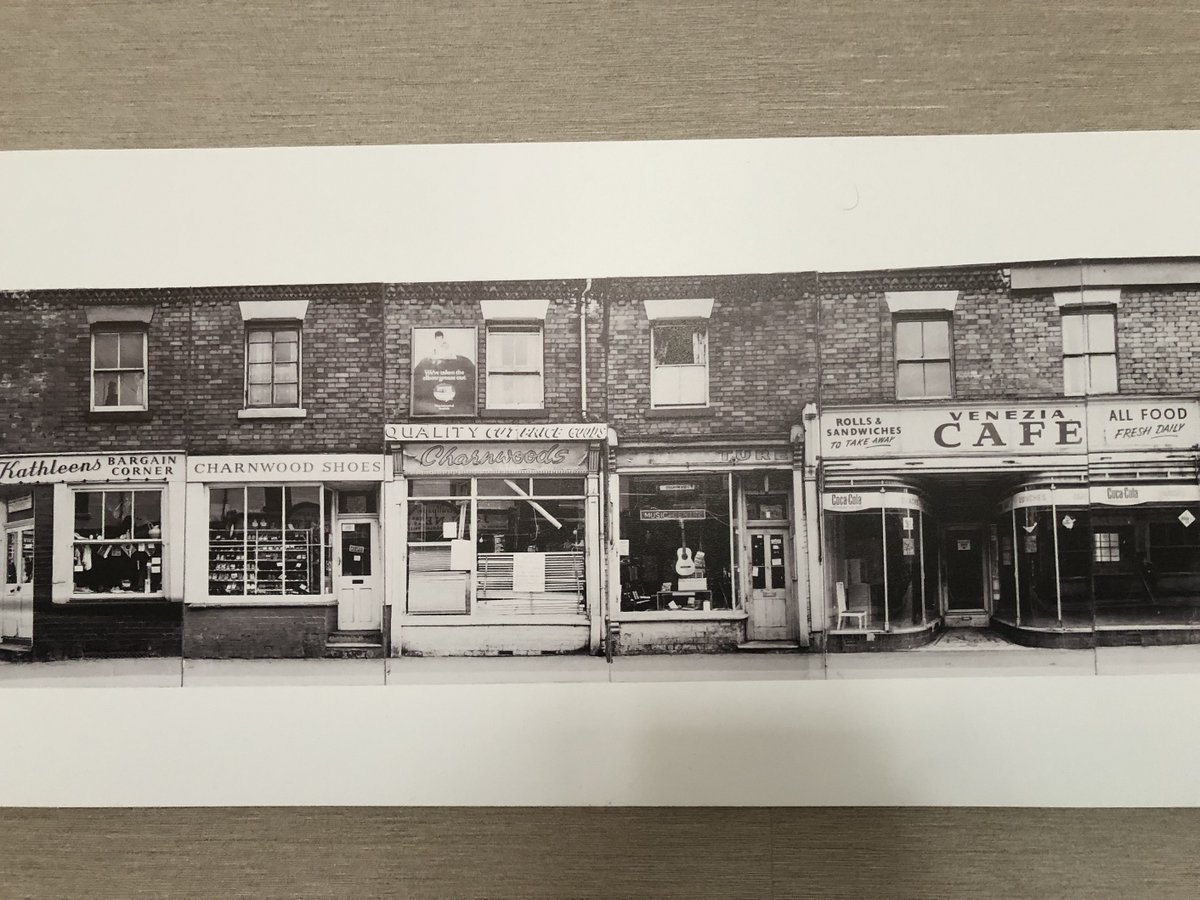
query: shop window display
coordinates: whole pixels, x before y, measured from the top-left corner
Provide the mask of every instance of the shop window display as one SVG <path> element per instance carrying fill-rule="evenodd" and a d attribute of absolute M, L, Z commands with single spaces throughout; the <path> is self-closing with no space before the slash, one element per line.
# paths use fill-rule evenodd
<path fill-rule="evenodd" d="M 210 489 L 209 575 L 210 595 L 259 596 L 317 595 L 331 591 L 330 495 L 318 486 L 253 486 Z"/>
<path fill-rule="evenodd" d="M 162 555 L 162 490 L 77 490 L 74 496 L 73 595 L 160 595 L 163 590 Z"/>
<path fill-rule="evenodd" d="M 629 554 L 621 558 L 622 607 L 625 611 L 731 609 L 736 605 L 733 583 L 731 492 L 729 476 L 687 474 L 629 478 L 622 482 L 620 536 L 629 542 Z"/>

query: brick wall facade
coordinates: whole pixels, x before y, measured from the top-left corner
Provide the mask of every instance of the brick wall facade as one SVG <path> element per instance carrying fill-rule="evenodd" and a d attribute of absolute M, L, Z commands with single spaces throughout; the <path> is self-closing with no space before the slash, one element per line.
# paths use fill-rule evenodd
<path fill-rule="evenodd" d="M 0 454 L 69 452 L 73 451 L 183 449 L 187 432 L 187 395 L 189 384 L 190 311 L 185 292 L 169 290 L 133 291 L 71 291 L 11 292 L 0 294 L 0 411 Z M 88 306 L 153 306 L 154 312 L 148 327 L 147 412 L 91 412 L 91 332 L 86 313 Z"/>
<path fill-rule="evenodd" d="M 602 360 L 597 342 L 600 316 L 595 300 L 580 299 L 588 287 L 584 281 L 538 281 L 522 282 L 391 284 L 384 287 L 385 309 L 386 357 L 385 384 L 388 422 L 412 421 L 411 404 L 412 328 L 477 327 L 478 416 L 455 419 L 461 421 L 517 419 L 530 422 L 571 422 L 599 420 L 596 403 L 600 393 Z M 531 300 L 550 300 L 543 328 L 544 370 L 544 408 L 536 411 L 488 410 L 487 389 L 486 323 L 481 309 L 480 300 Z M 584 414 L 581 390 L 581 368 L 584 363 L 580 340 L 580 314 L 587 323 L 588 345 L 586 354 L 589 373 L 588 412 Z"/>
<path fill-rule="evenodd" d="M 183 657 L 192 659 L 259 658 L 324 658 L 327 636 L 336 628 L 337 609 L 331 606 L 303 606 L 299 607 L 188 607 L 185 612 L 182 648 Z"/>
<path fill-rule="evenodd" d="M 366 284 L 195 291 L 192 303 L 192 384 L 189 396 L 190 420 L 188 447 L 190 453 L 213 454 L 291 452 L 383 452 L 383 319 L 379 285 Z M 309 300 L 302 327 L 301 404 L 307 415 L 301 419 L 239 419 L 238 412 L 245 404 L 245 329 L 238 300 Z"/>
<path fill-rule="evenodd" d="M 1165 288 L 1157 290 L 1124 290 L 1117 311 L 1117 340 L 1119 387 L 1122 393 L 1169 393 L 1194 394 L 1200 391 L 1200 358 L 1192 353 L 1192 348 L 1200 345 L 1200 289 L 1176 290 Z"/>
<path fill-rule="evenodd" d="M 596 292 L 607 305 L 607 324 L 601 342 L 607 349 L 606 417 L 621 438 L 650 439 L 684 437 L 786 437 L 805 404 L 815 398 L 817 378 L 816 318 L 809 275 L 733 276 L 718 278 L 639 278 L 606 280 L 597 284 Z M 651 327 L 643 301 L 659 299 L 714 299 L 708 326 L 709 406 L 703 410 L 655 410 L 650 407 Z"/>

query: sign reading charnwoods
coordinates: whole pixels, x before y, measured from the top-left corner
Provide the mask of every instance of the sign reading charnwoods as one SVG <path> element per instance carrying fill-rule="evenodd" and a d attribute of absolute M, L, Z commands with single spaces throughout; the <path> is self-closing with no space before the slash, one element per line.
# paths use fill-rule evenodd
<path fill-rule="evenodd" d="M 997 453 L 1006 455 L 1074 453 L 1139 449 L 1186 449 L 1200 442 L 1200 408 L 1194 400 L 1106 401 L 1088 401 L 1009 403 L 964 406 L 947 404 L 824 411 L 821 417 L 822 454 L 828 458 L 881 457 L 921 457 Z"/>
<path fill-rule="evenodd" d="M 360 454 L 306 454 L 302 455 L 263 455 L 192 457 L 187 460 L 187 480 L 194 482 L 263 482 L 286 481 L 382 481 L 385 476 L 385 459 L 382 455 Z"/>
<path fill-rule="evenodd" d="M 555 474 L 559 473 L 582 474 L 588 470 L 588 446 L 580 443 L 564 443 L 462 444 L 451 442 L 426 444 L 408 444 L 399 455 L 400 469 L 406 474 Z"/>
<path fill-rule="evenodd" d="M 477 423 L 457 424 L 435 423 L 404 423 L 385 425 L 385 438 L 391 441 L 604 441 L 608 434 L 608 425 L 601 423 L 551 424 L 521 424 Z"/>
<path fill-rule="evenodd" d="M 132 454 L 106 454 L 8 457 L 0 458 L 0 484 L 127 481 L 138 480 L 169 480 L 182 476 L 182 454 L 136 453 Z"/>

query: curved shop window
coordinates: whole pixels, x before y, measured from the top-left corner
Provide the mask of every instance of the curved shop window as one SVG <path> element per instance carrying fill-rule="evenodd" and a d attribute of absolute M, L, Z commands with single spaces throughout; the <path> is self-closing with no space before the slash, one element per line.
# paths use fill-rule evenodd
<path fill-rule="evenodd" d="M 1093 484 L 1091 488 L 1091 558 L 1094 570 L 1095 624 L 1109 627 L 1157 625 L 1172 626 L 1200 624 L 1200 487 L 1191 482 L 1150 484 Z"/>
<path fill-rule="evenodd" d="M 622 611 L 695 611 L 733 609 L 737 604 L 733 583 L 734 553 L 731 476 L 684 473 L 622 478 L 620 505 L 620 535 L 628 544 L 628 554 L 621 556 Z M 768 514 L 782 518 L 785 507 L 767 497 Z"/>
<path fill-rule="evenodd" d="M 922 496 L 905 489 L 869 488 L 828 492 L 823 496 L 827 586 L 830 619 L 836 631 L 890 631 L 925 627 L 939 618 L 939 564 L 935 527 Z"/>
<path fill-rule="evenodd" d="M 1019 491 L 1002 503 L 995 529 L 999 586 L 992 616 L 1016 627 L 1090 629 L 1092 624 L 1091 602 L 1092 544 L 1087 489 L 1076 486 L 1037 486 Z"/>

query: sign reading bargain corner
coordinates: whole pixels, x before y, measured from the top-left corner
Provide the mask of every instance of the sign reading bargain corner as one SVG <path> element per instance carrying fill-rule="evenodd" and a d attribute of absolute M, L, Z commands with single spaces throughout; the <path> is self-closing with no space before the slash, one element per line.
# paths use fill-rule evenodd
<path fill-rule="evenodd" d="M 1115 450 L 1186 449 L 1200 441 L 1200 410 L 1194 401 L 1095 401 L 1046 402 L 870 408 L 825 411 L 821 417 L 821 447 L 825 458 L 869 458 L 992 455 L 1080 454 Z"/>

